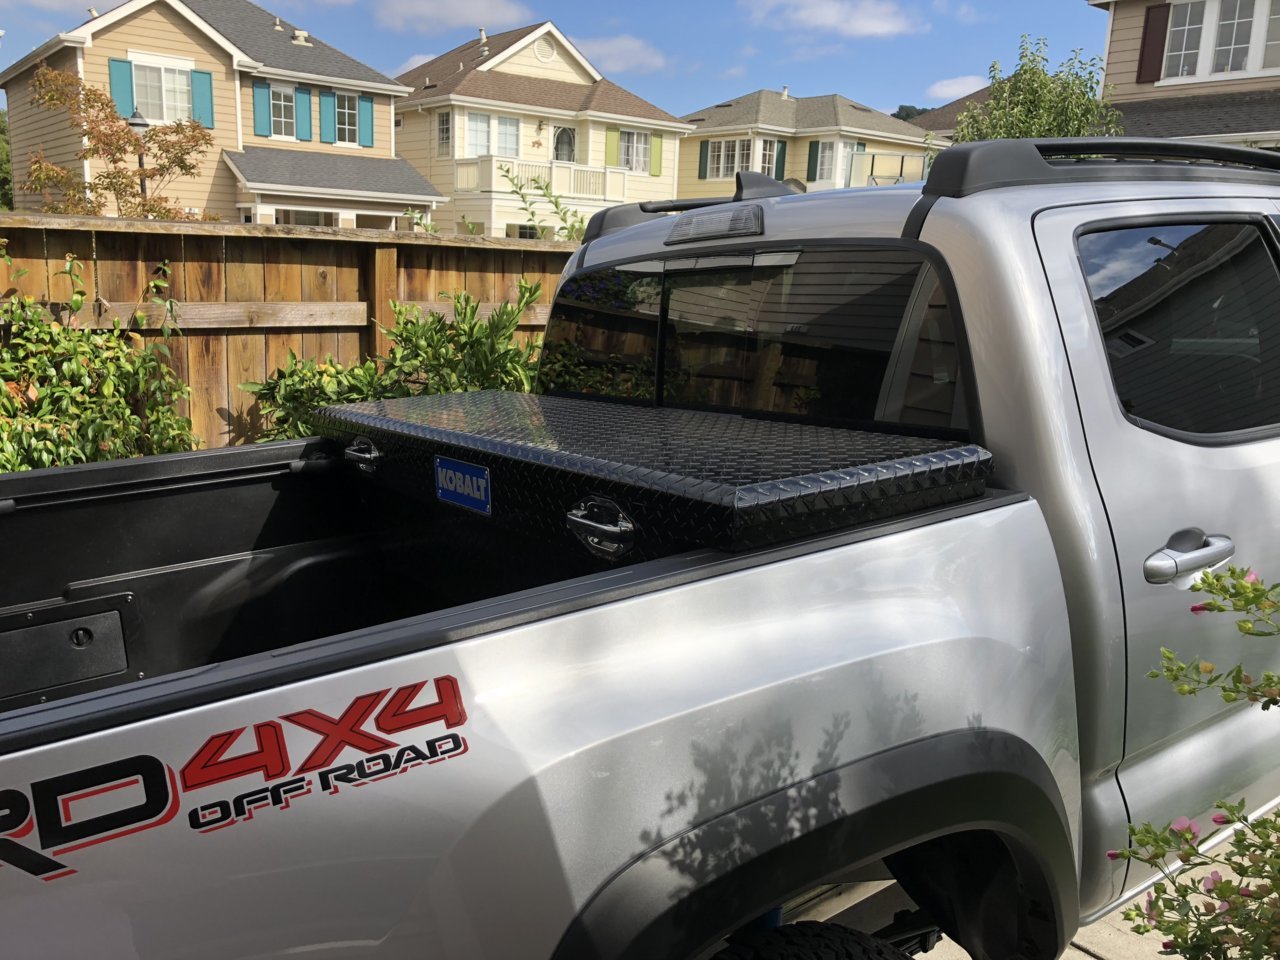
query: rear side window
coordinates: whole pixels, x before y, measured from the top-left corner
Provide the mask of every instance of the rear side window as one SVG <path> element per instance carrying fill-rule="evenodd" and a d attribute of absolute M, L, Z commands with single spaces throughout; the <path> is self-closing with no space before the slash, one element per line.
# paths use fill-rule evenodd
<path fill-rule="evenodd" d="M 1119 401 L 1130 417 L 1187 434 L 1220 434 L 1280 423 L 1280 280 L 1270 245 L 1258 224 L 1243 222 L 1189 222 L 1109 230 L 1081 235 L 1078 244 Z"/>
<path fill-rule="evenodd" d="M 623 399 L 645 399 L 666 405 L 779 415 L 821 422 L 894 424 L 936 429 L 965 428 L 956 322 L 934 267 L 912 250 L 826 249 L 675 258 L 578 274 L 565 283 L 553 309 L 539 382 L 541 392 L 600 393 Z M 587 291 L 614 291 L 598 297 L 590 312 L 582 307 Z"/>

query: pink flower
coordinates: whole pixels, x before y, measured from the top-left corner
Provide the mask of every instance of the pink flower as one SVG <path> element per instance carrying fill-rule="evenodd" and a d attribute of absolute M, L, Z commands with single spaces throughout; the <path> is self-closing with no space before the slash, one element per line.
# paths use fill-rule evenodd
<path fill-rule="evenodd" d="M 1251 888 L 1247 886 L 1241 886 L 1238 890 L 1239 895 L 1246 898 L 1250 898 L 1253 896 L 1253 892 Z"/>
<path fill-rule="evenodd" d="M 1209 611 L 1206 603 L 1195 603 L 1189 609 L 1192 614 L 1199 615 Z"/>
<path fill-rule="evenodd" d="M 1218 825 L 1226 825 L 1232 822 L 1231 818 L 1222 813 L 1215 813 L 1212 818 L 1213 822 Z"/>
<path fill-rule="evenodd" d="M 1106 855 L 1109 860 L 1115 861 L 1121 859 L 1121 855 L 1120 851 L 1113 849 L 1106 851 Z"/>
<path fill-rule="evenodd" d="M 1214 869 L 1208 877 L 1204 878 L 1202 885 L 1205 892 L 1209 894 L 1222 879 L 1221 874 Z"/>
<path fill-rule="evenodd" d="M 1250 570 L 1244 578 L 1244 583 L 1255 583 L 1259 581 L 1259 577 L 1257 575 L 1254 571 Z"/>
<path fill-rule="evenodd" d="M 1157 916 L 1154 899 L 1154 893 L 1149 891 L 1147 894 L 1146 904 L 1144 910 L 1144 914 L 1147 919 L 1154 922 L 1157 918 Z"/>
<path fill-rule="evenodd" d="M 1190 832 L 1194 839 L 1198 841 L 1200 834 L 1200 830 L 1198 826 L 1195 822 L 1184 816 L 1177 819 L 1170 825 L 1170 829 L 1175 832 Z"/>
<path fill-rule="evenodd" d="M 1222 913 L 1228 911 L 1230 908 L 1230 903 L 1224 900 L 1219 902 L 1217 909 L 1217 912 Z"/>
<path fill-rule="evenodd" d="M 1162 950 L 1168 951 L 1172 951 L 1176 948 L 1174 942 L 1170 940 L 1167 940 L 1162 943 Z"/>

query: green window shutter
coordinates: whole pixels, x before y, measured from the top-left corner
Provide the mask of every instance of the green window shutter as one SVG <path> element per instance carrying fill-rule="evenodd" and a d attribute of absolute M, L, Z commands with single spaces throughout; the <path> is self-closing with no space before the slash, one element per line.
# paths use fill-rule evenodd
<path fill-rule="evenodd" d="M 127 118 L 133 114 L 135 108 L 132 65 L 129 60 L 109 59 L 109 73 L 110 93 L 121 116 Z"/>
<path fill-rule="evenodd" d="M 361 95 L 358 101 L 358 142 L 363 147 L 372 147 L 374 143 L 374 102 L 372 96 Z"/>
<path fill-rule="evenodd" d="M 320 138 L 321 142 L 331 144 L 336 142 L 336 93 L 331 90 L 320 90 L 319 95 L 319 116 Z"/>
<path fill-rule="evenodd" d="M 807 173 L 806 176 L 807 181 L 812 182 L 817 179 L 819 151 L 819 141 L 810 141 L 809 147 Z"/>
<path fill-rule="evenodd" d="M 312 137 L 312 119 L 311 92 L 309 88 L 298 86 L 295 90 L 295 131 L 296 139 L 300 141 L 310 141 Z"/>
<path fill-rule="evenodd" d="M 198 122 L 206 129 L 214 129 L 214 115 L 212 85 L 212 76 L 210 72 L 194 70 L 190 72 L 190 81 L 192 101 L 192 118 Z"/>
<path fill-rule="evenodd" d="M 709 160 L 709 141 L 704 139 L 700 144 L 699 152 L 698 175 L 698 179 L 704 180 L 707 179 Z"/>
<path fill-rule="evenodd" d="M 776 141 L 775 156 L 775 169 L 774 174 L 776 180 L 785 180 L 787 142 L 782 140 Z"/>
<path fill-rule="evenodd" d="M 650 175 L 656 177 L 662 175 L 663 157 L 663 136 L 660 134 L 652 134 L 650 140 Z"/>
<path fill-rule="evenodd" d="M 255 136 L 270 137 L 272 128 L 271 120 L 270 85 L 266 81 L 254 80 L 253 85 L 253 128 Z"/>
<path fill-rule="evenodd" d="M 605 133 L 605 162 L 606 166 L 618 166 L 620 161 L 620 132 L 619 128 L 613 127 L 607 127 Z"/>

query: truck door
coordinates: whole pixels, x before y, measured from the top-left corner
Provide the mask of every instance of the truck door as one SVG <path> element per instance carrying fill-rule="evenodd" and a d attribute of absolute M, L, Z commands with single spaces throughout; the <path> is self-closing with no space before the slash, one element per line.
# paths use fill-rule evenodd
<path fill-rule="evenodd" d="M 1254 810 L 1280 793 L 1280 773 L 1273 760 L 1280 737 L 1280 717 L 1243 704 L 1226 704 L 1215 694 L 1179 698 L 1166 681 L 1145 676 L 1159 665 L 1161 646 L 1226 668 L 1242 661 L 1248 670 L 1280 669 L 1280 646 L 1273 640 L 1243 637 L 1228 614 L 1194 615 L 1189 608 L 1204 596 L 1178 588 L 1159 553 L 1174 557 L 1180 570 L 1196 571 L 1226 561 L 1253 568 L 1265 581 L 1280 581 L 1280 273 L 1274 203 L 1268 199 L 1210 199 L 1093 205 L 1045 212 L 1036 219 L 1036 237 L 1054 298 L 1087 439 L 1089 458 L 1109 516 L 1124 598 L 1127 640 L 1125 757 L 1119 775 L 1131 821 L 1162 823 L 1186 814 L 1205 824 L 1215 800 L 1245 797 Z M 1081 710 L 1088 710 L 1090 691 L 1081 691 Z"/>

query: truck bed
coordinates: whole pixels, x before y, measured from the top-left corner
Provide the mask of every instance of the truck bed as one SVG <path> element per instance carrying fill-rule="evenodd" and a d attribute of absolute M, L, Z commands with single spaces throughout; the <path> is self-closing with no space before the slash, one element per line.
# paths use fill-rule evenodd
<path fill-rule="evenodd" d="M 608 563 L 575 549 L 548 549 L 545 539 L 507 527 L 454 526 L 447 511 L 425 509 L 421 499 L 372 482 L 340 459 L 340 450 L 324 440 L 303 440 L 0 476 L 0 529 L 9 548 L 0 555 L 0 710 L 11 710 L 126 684 L 143 684 L 176 672 L 244 660 L 301 644 L 414 617 L 429 629 L 428 615 L 465 610 L 467 623 L 545 615 L 547 603 L 592 604 L 612 599 L 621 585 L 656 584 L 665 576 L 704 576 L 731 558 L 716 549 L 698 549 L 613 570 Z M 989 493 L 982 498 L 897 521 L 741 554 L 734 561 L 750 565 L 778 557 L 778 550 L 812 550 L 851 537 L 875 537 L 886 530 L 985 508 L 1009 495 Z"/>

